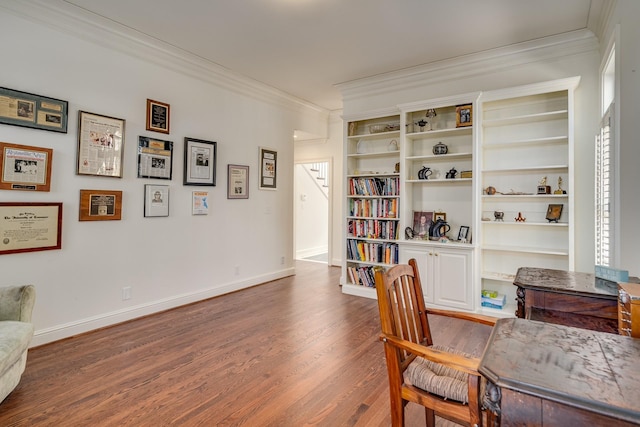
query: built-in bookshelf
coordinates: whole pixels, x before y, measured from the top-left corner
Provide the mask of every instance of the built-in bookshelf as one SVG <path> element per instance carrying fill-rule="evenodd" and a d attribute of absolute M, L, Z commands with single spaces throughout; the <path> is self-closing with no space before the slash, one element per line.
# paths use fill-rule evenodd
<path fill-rule="evenodd" d="M 398 263 L 398 240 L 400 225 L 400 176 L 399 172 L 400 156 L 400 117 L 396 110 L 387 110 L 345 119 L 345 165 L 346 187 L 344 240 L 345 244 L 345 257 L 341 282 L 345 293 L 375 298 L 374 280 L 375 270 L 379 268 L 385 269 Z"/>

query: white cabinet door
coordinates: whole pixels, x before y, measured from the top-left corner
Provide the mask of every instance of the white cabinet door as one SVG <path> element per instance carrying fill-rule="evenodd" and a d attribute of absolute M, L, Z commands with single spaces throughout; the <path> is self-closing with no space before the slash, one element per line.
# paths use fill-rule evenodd
<path fill-rule="evenodd" d="M 460 249 L 426 246 L 410 246 L 401 244 L 399 254 L 400 263 L 406 264 L 410 258 L 415 258 L 417 262 L 426 303 L 443 307 L 467 310 L 473 310 L 472 282 L 471 278 L 472 270 L 472 251 L 468 249 Z"/>
<path fill-rule="evenodd" d="M 451 250 L 440 248 L 434 248 L 428 256 L 429 260 L 433 265 L 434 303 L 439 305 L 467 310 L 473 310 L 473 304 L 471 272 L 471 251 Z"/>

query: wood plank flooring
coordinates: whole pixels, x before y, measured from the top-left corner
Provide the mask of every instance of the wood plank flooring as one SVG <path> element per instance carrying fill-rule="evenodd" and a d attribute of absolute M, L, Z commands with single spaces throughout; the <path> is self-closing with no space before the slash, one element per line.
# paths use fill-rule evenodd
<path fill-rule="evenodd" d="M 30 350 L 26 370 L 18 387 L 0 405 L 0 426 L 386 426 L 390 425 L 387 378 L 382 344 L 378 341 L 379 325 L 376 301 L 342 294 L 339 285 L 339 268 L 313 262 L 297 261 L 294 276 L 53 343 Z M 490 331 L 489 327 L 435 317 L 431 321 L 436 341 L 480 354 Z M 425 425 L 422 408 L 409 406 L 407 425 Z"/>

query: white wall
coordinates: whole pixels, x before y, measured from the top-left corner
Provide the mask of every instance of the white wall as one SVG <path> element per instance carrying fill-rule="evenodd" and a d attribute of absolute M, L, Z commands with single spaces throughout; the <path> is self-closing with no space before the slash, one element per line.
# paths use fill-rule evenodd
<path fill-rule="evenodd" d="M 640 178 L 640 121 L 638 117 L 640 110 L 640 27 L 638 23 L 640 19 L 640 2 L 633 0 L 618 0 L 606 26 L 603 48 L 613 35 L 617 25 L 619 26 L 620 34 L 616 51 L 616 71 L 619 78 L 619 98 L 616 108 L 616 113 L 619 117 L 619 139 L 620 143 L 619 152 L 620 163 L 619 168 L 621 180 L 619 184 L 620 190 L 617 205 L 620 216 L 620 223 L 616 225 L 620 232 L 619 246 L 620 250 L 618 267 L 628 270 L 632 276 L 640 276 L 640 227 L 638 223 L 640 208 L 640 192 L 639 188 Z"/>
<path fill-rule="evenodd" d="M 46 7 L 9 1 L 0 6 L 0 83 L 6 87 L 69 101 L 69 133 L 62 134 L 0 124 L 0 141 L 54 149 L 50 193 L 1 191 L 0 200 L 16 202 L 54 201 L 64 203 L 62 250 L 5 255 L 0 257 L 0 285 L 33 283 L 38 290 L 34 316 L 36 332 L 33 346 L 192 301 L 293 274 L 293 129 L 326 130 L 328 114 L 256 83 L 229 76 L 214 67 L 163 46 L 154 46 L 154 40 L 133 41 L 123 28 L 112 34 L 97 24 L 93 33 L 85 22 L 74 23 L 63 2 L 49 2 Z M 77 110 L 126 119 L 123 179 L 76 175 Z M 191 192 L 202 188 L 182 185 L 184 138 L 189 137 L 218 141 L 217 186 L 207 188 L 211 195 L 209 216 L 191 216 Z M 139 135 L 174 141 L 173 181 L 136 178 L 136 146 Z M 80 189 L 123 190 L 122 221 L 78 222 Z M 143 184 L 170 184 L 170 216 L 166 218 L 143 218 Z M 258 145 L 278 150 L 278 191 L 258 190 Z M 250 165 L 249 200 L 226 199 L 226 171 L 228 163 Z M 145 131 L 146 98 L 171 104 L 171 135 Z M 123 286 L 132 286 L 132 298 L 122 302 Z"/>
<path fill-rule="evenodd" d="M 599 64 L 598 41 L 591 32 L 587 30 L 553 37 L 437 63 L 341 85 L 344 98 L 343 108 L 345 115 L 395 106 L 400 104 L 479 91 L 486 91 L 577 76 L 582 77 L 575 94 L 575 204 L 576 212 L 575 271 L 593 272 L 594 246 L 593 186 L 594 136 L 598 128 L 598 70 Z"/>

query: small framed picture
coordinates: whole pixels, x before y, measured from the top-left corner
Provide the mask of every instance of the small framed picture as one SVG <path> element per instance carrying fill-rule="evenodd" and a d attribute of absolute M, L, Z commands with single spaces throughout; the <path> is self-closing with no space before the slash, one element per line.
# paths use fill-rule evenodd
<path fill-rule="evenodd" d="M 169 185 L 154 185 L 146 184 L 145 189 L 144 216 L 147 217 L 165 217 L 169 216 Z"/>
<path fill-rule="evenodd" d="M 465 105 L 461 105 L 456 107 L 456 127 L 463 127 L 472 126 L 472 104 L 467 104 Z"/>
<path fill-rule="evenodd" d="M 137 175 L 138 178 L 150 178 L 172 180 L 173 146 L 173 142 L 161 140 L 140 136 L 138 144 Z"/>
<path fill-rule="evenodd" d="M 463 242 L 467 242 L 469 235 L 469 227 L 467 226 L 461 226 L 459 232 L 457 240 Z"/>
<path fill-rule="evenodd" d="M 169 104 L 149 99 L 147 101 L 146 130 L 169 134 L 170 132 L 170 106 Z"/>
<path fill-rule="evenodd" d="M 553 222 L 557 223 L 559 220 L 561 216 L 563 208 L 563 204 L 549 204 L 547 209 L 546 218 L 550 223 Z"/>
<path fill-rule="evenodd" d="M 259 188 L 265 190 L 277 190 L 277 151 L 261 147 L 260 148 L 260 171 Z"/>
<path fill-rule="evenodd" d="M 417 238 L 428 239 L 430 226 L 432 225 L 434 213 L 429 211 L 413 211 L 413 238 Z"/>
<path fill-rule="evenodd" d="M 121 220 L 122 208 L 122 191 L 116 190 L 80 190 L 79 221 L 98 221 Z"/>
<path fill-rule="evenodd" d="M 249 166 L 228 164 L 228 176 L 227 199 L 249 199 L 249 189 L 248 185 L 249 181 Z"/>
<path fill-rule="evenodd" d="M 186 137 L 185 136 L 184 173 L 183 185 L 216 186 L 216 171 L 217 143 L 213 141 L 208 141 Z"/>
<path fill-rule="evenodd" d="M 208 203 L 208 191 L 192 191 L 192 215 L 208 215 L 209 206 Z"/>
<path fill-rule="evenodd" d="M 440 220 L 445 221 L 446 221 L 446 213 L 442 212 L 434 212 L 433 220 L 436 221 Z"/>
<path fill-rule="evenodd" d="M 50 191 L 51 171 L 53 149 L 12 144 L 0 142 L 0 189 L 5 190 L 40 191 L 46 192 Z"/>

